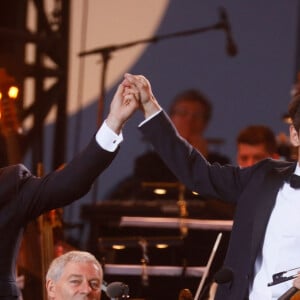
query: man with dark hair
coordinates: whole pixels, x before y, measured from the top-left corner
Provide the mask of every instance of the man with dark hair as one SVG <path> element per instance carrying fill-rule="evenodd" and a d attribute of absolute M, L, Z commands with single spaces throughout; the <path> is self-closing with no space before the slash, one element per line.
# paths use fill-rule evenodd
<path fill-rule="evenodd" d="M 277 145 L 276 138 L 273 132 L 269 127 L 262 125 L 252 125 L 245 128 L 239 132 L 237 139 L 237 162 L 240 167 L 244 167 L 251 166 L 259 161 L 268 157 L 278 159 L 279 157 L 277 150 Z"/>
<path fill-rule="evenodd" d="M 277 299 L 287 290 L 292 287 L 292 281 L 287 281 L 274 285 L 267 285 L 274 280 L 273 274 L 300 267 L 300 257 L 299 253 L 300 245 L 300 220 L 299 216 L 300 206 L 300 183 L 296 175 L 300 175 L 300 157 L 298 149 L 298 162 L 292 162 L 270 159 L 264 159 L 250 167 L 241 168 L 236 166 L 227 165 L 211 164 L 187 142 L 179 136 L 177 131 L 158 103 L 152 92 L 150 83 L 144 76 L 127 74 L 122 85 L 130 87 L 139 95 L 142 109 L 146 119 L 140 126 L 140 130 L 151 143 L 167 165 L 187 187 L 202 194 L 237 204 L 228 250 L 224 263 L 224 267 L 230 275 L 219 284 L 215 300 L 272 300 Z M 290 128 L 290 139 L 292 144 L 299 149 L 300 143 L 300 96 L 293 98 L 289 107 L 289 114 L 292 120 Z"/>
<path fill-rule="evenodd" d="M 268 158 L 278 159 L 279 157 L 277 150 L 277 145 L 276 138 L 273 132 L 269 127 L 262 125 L 250 125 L 241 130 L 238 135 L 236 140 L 237 152 L 237 157 L 236 161 L 241 168 L 249 167 L 262 160 Z M 208 300 L 215 298 L 216 289 L 218 284 L 214 283 L 211 286 Z"/>

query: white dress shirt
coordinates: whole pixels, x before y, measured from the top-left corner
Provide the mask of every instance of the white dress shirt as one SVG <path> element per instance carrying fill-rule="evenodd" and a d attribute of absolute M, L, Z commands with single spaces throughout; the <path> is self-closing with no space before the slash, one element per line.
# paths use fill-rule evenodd
<path fill-rule="evenodd" d="M 263 246 L 261 251 L 261 255 L 257 257 L 255 265 L 255 276 L 253 284 L 250 288 L 249 300 L 275 300 L 292 287 L 292 280 L 287 281 L 273 286 L 268 287 L 267 284 L 273 281 L 272 275 L 279 272 L 286 271 L 300 267 L 300 189 L 295 189 L 291 187 L 286 181 L 277 194 L 276 202 L 268 223 L 265 235 Z M 298 163 L 294 174 L 300 175 L 300 168 Z"/>

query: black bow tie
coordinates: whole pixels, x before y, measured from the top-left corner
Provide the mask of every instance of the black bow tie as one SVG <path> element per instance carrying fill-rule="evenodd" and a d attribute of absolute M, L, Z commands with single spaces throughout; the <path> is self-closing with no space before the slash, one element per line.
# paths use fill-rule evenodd
<path fill-rule="evenodd" d="M 300 176 L 296 175 L 297 174 L 292 174 L 289 181 L 290 182 L 290 186 L 293 188 L 298 189 L 300 188 Z"/>

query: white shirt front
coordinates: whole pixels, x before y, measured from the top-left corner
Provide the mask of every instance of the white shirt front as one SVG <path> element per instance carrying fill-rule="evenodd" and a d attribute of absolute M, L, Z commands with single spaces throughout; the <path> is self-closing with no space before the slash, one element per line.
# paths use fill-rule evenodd
<path fill-rule="evenodd" d="M 300 189 L 293 189 L 286 181 L 277 194 L 276 202 L 268 223 L 266 231 L 261 255 L 256 259 L 255 268 L 255 275 L 252 287 L 250 287 L 249 300 L 276 300 L 292 286 L 292 280 L 268 287 L 267 284 L 273 281 L 272 275 L 279 272 L 286 271 L 296 268 L 300 268 Z M 300 168 L 298 163 L 294 174 L 300 175 Z"/>

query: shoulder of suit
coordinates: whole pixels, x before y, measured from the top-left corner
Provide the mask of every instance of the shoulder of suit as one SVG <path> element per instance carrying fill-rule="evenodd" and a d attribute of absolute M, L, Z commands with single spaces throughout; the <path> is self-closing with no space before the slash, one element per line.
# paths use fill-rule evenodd
<path fill-rule="evenodd" d="M 265 165 L 270 165 L 278 167 L 286 167 L 291 166 L 296 164 L 296 162 L 292 161 L 288 161 L 277 159 L 270 158 L 266 158 L 258 162 L 256 165 L 260 166 Z"/>
<path fill-rule="evenodd" d="M 17 176 L 21 179 L 25 179 L 31 176 L 32 175 L 30 171 L 22 164 L 15 164 L 17 165 L 13 165 L 1 168 L 0 171 L 0 176 Z"/>
<path fill-rule="evenodd" d="M 277 170 L 294 169 L 296 165 L 296 162 L 294 162 L 270 158 L 268 158 L 260 161 L 251 167 L 250 168 L 256 169 L 273 170 Z"/>
<path fill-rule="evenodd" d="M 26 166 L 22 164 L 18 164 L 17 167 L 18 167 L 19 173 L 18 173 L 20 178 L 22 178 L 22 179 L 30 177 L 32 175 L 30 171 L 28 170 Z"/>

